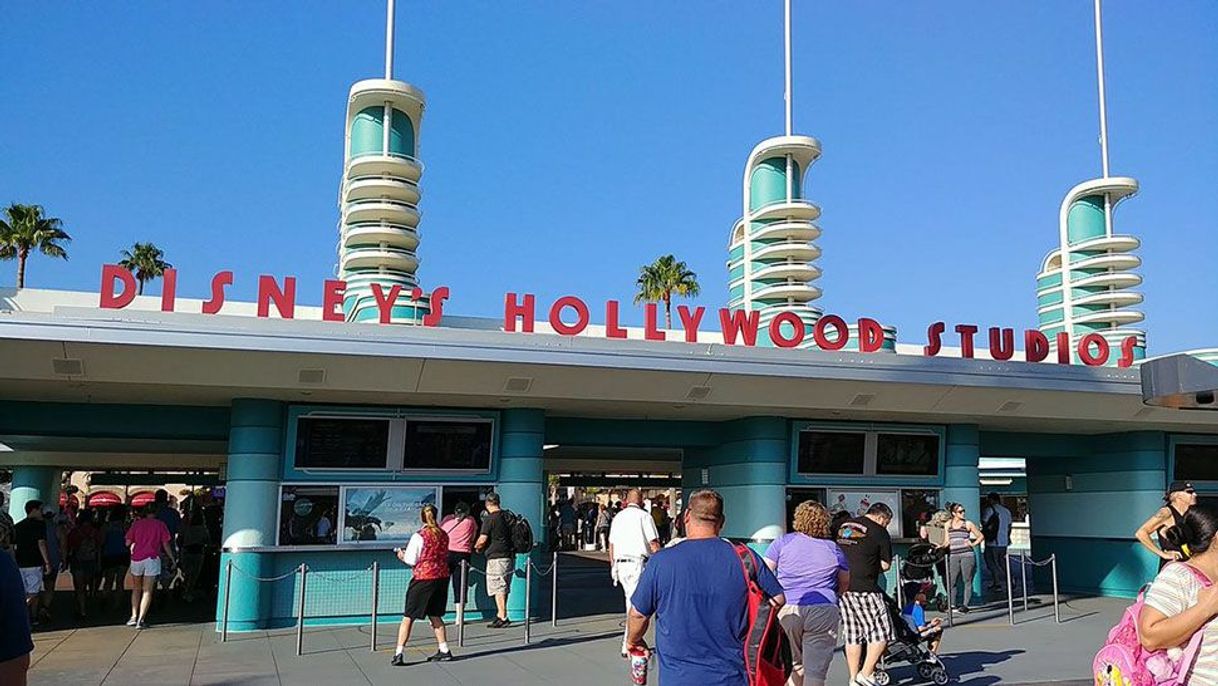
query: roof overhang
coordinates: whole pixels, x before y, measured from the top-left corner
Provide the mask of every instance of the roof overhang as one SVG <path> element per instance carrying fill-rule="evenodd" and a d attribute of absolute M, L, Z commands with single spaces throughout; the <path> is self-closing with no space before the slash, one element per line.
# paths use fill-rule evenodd
<path fill-rule="evenodd" d="M 1143 402 L 1150 406 L 1190 410 L 1218 410 L 1218 366 L 1202 361 L 1188 354 L 1179 354 L 1145 361 L 1140 367 Z"/>
<path fill-rule="evenodd" d="M 721 420 L 763 415 L 810 419 L 979 424 L 984 429 L 1087 433 L 1151 429 L 1218 432 L 1218 427 L 1194 414 L 1142 406 L 1138 370 L 904 355 L 769 349 L 699 343 L 638 341 L 450 328 L 403 327 L 160 312 L 104 312 L 83 308 L 58 308 L 54 315 L 26 312 L 0 316 L 0 399 L 227 406 L 234 397 L 261 397 L 301 403 L 357 403 L 425 407 L 538 408 L 557 416 Z M 304 371 L 324 370 L 323 382 L 306 384 Z M 56 374 L 55 358 L 81 361 L 59 366 L 80 374 Z"/>

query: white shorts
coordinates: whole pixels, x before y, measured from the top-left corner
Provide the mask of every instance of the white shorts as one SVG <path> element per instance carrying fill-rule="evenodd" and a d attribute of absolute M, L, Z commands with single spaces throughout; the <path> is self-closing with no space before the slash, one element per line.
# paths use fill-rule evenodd
<path fill-rule="evenodd" d="M 130 574 L 134 577 L 156 577 L 160 575 L 161 571 L 161 562 L 159 557 L 155 557 L 137 561 L 133 561 L 130 566 Z"/>
<path fill-rule="evenodd" d="M 35 595 L 43 591 L 43 566 L 36 567 L 20 568 L 20 573 L 24 586 L 26 595 Z"/>

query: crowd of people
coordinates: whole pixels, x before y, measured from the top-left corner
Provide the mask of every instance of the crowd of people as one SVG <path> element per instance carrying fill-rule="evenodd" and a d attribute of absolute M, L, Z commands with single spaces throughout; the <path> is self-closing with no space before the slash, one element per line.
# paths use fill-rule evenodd
<path fill-rule="evenodd" d="M 595 500 L 589 500 L 577 505 L 567 498 L 557 498 L 548 511 L 548 520 L 551 548 L 558 550 L 574 550 L 584 547 L 598 551 L 608 550 L 610 532 L 614 519 L 630 502 L 614 498 L 611 493 L 608 503 L 601 503 Z M 640 498 L 640 505 L 652 519 L 662 543 L 666 543 L 675 535 L 679 536 L 679 520 L 673 519 L 669 504 L 660 499 L 647 501 Z"/>
<path fill-rule="evenodd" d="M 62 573 L 71 574 L 73 612 L 78 621 L 122 607 L 129 585 L 132 612 L 127 625 L 142 629 L 146 626 L 148 610 L 158 587 L 165 593 L 171 590 L 185 602 L 193 602 L 198 593 L 214 589 L 214 579 L 218 577 L 218 545 L 220 538 L 220 506 L 191 494 L 178 507 L 164 489 L 159 489 L 150 503 L 139 508 L 117 505 L 102 508 L 58 509 L 35 499 L 24 503 L 25 518 L 14 523 L 0 493 L 0 549 L 12 557 L 19 569 L 31 625 L 36 628 L 51 621 L 56 613 L 56 589 Z"/>
<path fill-rule="evenodd" d="M 643 640 L 654 616 L 659 618 L 655 633 L 661 682 L 669 686 L 685 684 L 746 684 L 743 639 L 747 626 L 745 569 L 756 569 L 754 580 L 775 606 L 794 661 L 790 684 L 816 686 L 824 684 L 840 639 L 851 685 L 871 686 L 881 659 L 902 628 L 937 653 L 942 642 L 942 619 L 927 617 L 928 598 L 920 586 L 905 588 L 906 604 L 893 613 L 880 579 L 894 561 L 889 527 L 894 515 L 889 505 L 874 502 L 862 516 L 831 516 L 824 505 L 812 499 L 797 505 L 789 532 L 771 543 L 762 556 L 750 551 L 754 564 L 741 566 L 741 551 L 720 536 L 725 521 L 723 496 L 710 489 L 693 492 L 682 518 L 685 534 L 661 548 L 656 531 L 645 517 L 616 518 L 610 536 L 612 576 L 626 593 L 627 627 L 622 650 L 624 656 L 648 649 Z M 967 605 L 975 570 L 963 558 L 973 559 L 973 549 L 982 542 L 1009 545 L 1010 514 L 996 494 L 990 495 L 983 513 L 984 531 L 966 519 L 964 505 L 950 503 L 939 544 L 945 564 L 942 574 L 952 575 Z M 627 502 L 638 497 L 632 491 Z"/>

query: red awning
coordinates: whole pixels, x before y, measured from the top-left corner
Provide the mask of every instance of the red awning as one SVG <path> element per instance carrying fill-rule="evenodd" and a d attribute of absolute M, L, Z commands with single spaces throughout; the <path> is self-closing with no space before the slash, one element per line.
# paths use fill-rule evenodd
<path fill-rule="evenodd" d="M 130 506 L 135 508 L 142 507 L 153 502 L 155 498 L 154 492 L 149 491 L 145 491 L 133 495 L 130 500 Z"/>
<path fill-rule="evenodd" d="M 105 491 L 101 491 L 89 495 L 87 498 L 87 503 L 89 507 L 97 508 L 98 507 L 110 507 L 120 505 L 122 501 L 121 497 L 113 492 Z"/>
<path fill-rule="evenodd" d="M 59 506 L 61 509 L 79 509 L 79 500 L 75 494 L 71 495 L 61 490 L 59 498 Z"/>

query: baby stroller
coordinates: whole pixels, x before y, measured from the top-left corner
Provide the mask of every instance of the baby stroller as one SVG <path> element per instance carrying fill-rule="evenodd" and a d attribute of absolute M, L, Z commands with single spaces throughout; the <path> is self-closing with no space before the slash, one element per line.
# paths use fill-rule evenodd
<path fill-rule="evenodd" d="M 878 686 L 888 686 L 891 682 L 891 677 L 888 672 L 894 665 L 904 663 L 913 665 L 918 674 L 922 679 L 933 682 L 937 686 L 943 686 L 949 683 L 950 677 L 943 662 L 929 647 L 932 637 L 923 637 L 910 625 L 902 615 L 900 609 L 892 598 L 884 594 L 885 603 L 893 624 L 896 640 L 888 644 L 887 649 L 876 668 L 872 678 Z"/>
<path fill-rule="evenodd" d="M 903 561 L 899 571 L 901 584 L 918 584 L 920 592 L 925 594 L 931 604 L 941 612 L 947 612 L 947 595 L 938 591 L 935 580 L 935 570 L 941 566 L 947 550 L 925 542 L 914 544 L 909 548 L 907 558 Z M 913 599 L 906 597 L 906 602 Z"/>

